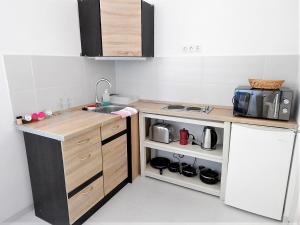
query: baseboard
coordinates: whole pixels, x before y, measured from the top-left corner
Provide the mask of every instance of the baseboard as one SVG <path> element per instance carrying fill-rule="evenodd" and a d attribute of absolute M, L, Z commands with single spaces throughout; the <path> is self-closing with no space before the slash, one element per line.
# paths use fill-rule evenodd
<path fill-rule="evenodd" d="M 21 217 L 28 213 L 28 212 L 33 211 L 34 207 L 33 205 L 29 205 L 8 218 L 5 220 L 1 222 L 4 223 L 9 223 L 13 222 L 17 220 Z"/>

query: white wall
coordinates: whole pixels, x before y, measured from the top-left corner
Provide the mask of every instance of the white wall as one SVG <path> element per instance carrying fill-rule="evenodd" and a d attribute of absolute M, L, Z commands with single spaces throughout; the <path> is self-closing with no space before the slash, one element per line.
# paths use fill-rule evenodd
<path fill-rule="evenodd" d="M 186 1 L 180 0 L 150 0 L 155 6 L 155 59 L 144 62 L 116 62 L 117 92 L 140 96 L 142 98 L 158 100 L 179 101 L 225 105 L 231 105 L 232 94 L 235 87 L 242 84 L 247 84 L 247 79 L 251 77 L 269 79 L 286 79 L 285 85 L 296 90 L 296 82 L 298 62 L 297 58 L 298 50 L 298 0 L 226 0 L 190 0 Z M 200 51 L 195 53 L 183 52 L 184 46 L 194 46 L 200 45 Z"/>
<path fill-rule="evenodd" d="M 45 55 L 73 55 L 78 56 L 80 53 L 80 41 L 78 15 L 77 2 L 76 0 L 25 0 L 0 0 L 0 25 L 1 29 L 0 42 L 0 53 L 5 54 Z"/>
<path fill-rule="evenodd" d="M 298 86 L 296 82 L 298 74 L 298 56 L 213 56 L 197 57 L 192 57 L 158 58 L 141 62 L 116 62 L 116 69 L 117 93 L 135 95 L 145 99 L 168 101 L 223 105 L 232 106 L 232 100 L 234 89 L 240 85 L 247 85 L 249 77 L 268 79 L 286 79 L 285 86 L 289 87 L 296 90 Z"/>
<path fill-rule="evenodd" d="M 200 53 L 207 55 L 259 55 L 298 54 L 298 34 L 297 30 L 298 18 L 298 0 L 225 0 L 151 0 L 155 5 L 155 55 L 163 57 L 182 55 L 183 46 L 190 45 L 200 45 L 201 49 Z"/>
<path fill-rule="evenodd" d="M 107 78 L 111 81 L 113 88 L 111 91 L 113 94 L 115 86 L 115 78 L 114 63 L 106 61 L 104 62 L 99 62 L 92 59 L 88 59 L 80 57 L 50 56 L 18 56 L 10 55 L 4 57 L 12 104 L 13 111 L 15 116 L 22 115 L 29 113 L 50 109 L 53 111 L 62 110 L 67 108 L 85 104 L 95 102 L 95 85 L 96 81 L 103 77 Z M 98 88 L 98 95 L 101 96 L 107 84 Z M 70 102 L 69 106 L 67 98 Z M 63 104 L 61 107 L 61 99 Z"/>
<path fill-rule="evenodd" d="M 14 125 L 15 122 L 12 110 L 4 67 L 4 61 L 2 56 L 0 56 L 0 96 L 1 100 L 0 131 L 0 149 L 1 153 L 0 162 L 0 175 L 1 179 L 0 192 L 0 198 L 2 203 L 0 205 L 0 222 L 19 211 L 22 210 L 32 204 L 32 200 L 27 165 L 25 147 L 24 147 L 22 135 L 16 132 Z"/>

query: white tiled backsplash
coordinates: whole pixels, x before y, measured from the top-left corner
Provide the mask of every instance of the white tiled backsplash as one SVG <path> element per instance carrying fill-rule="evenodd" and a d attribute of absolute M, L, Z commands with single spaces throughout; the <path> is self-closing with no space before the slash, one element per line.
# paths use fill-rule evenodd
<path fill-rule="evenodd" d="M 12 104 L 14 114 L 19 115 L 47 109 L 56 110 L 61 110 L 60 98 L 62 99 L 65 107 L 67 107 L 67 99 L 70 99 L 71 106 L 75 106 L 95 101 L 95 82 L 102 77 L 108 78 L 113 83 L 113 93 L 115 90 L 115 74 L 113 62 L 99 62 L 92 59 L 87 59 L 79 57 L 45 56 L 20 56 L 8 55 L 4 57 Z M 103 87 L 99 89 L 99 96 L 103 91 Z"/>
<path fill-rule="evenodd" d="M 231 106 L 234 89 L 240 85 L 248 85 L 248 78 L 269 79 L 283 79 L 286 81 L 284 86 L 297 90 L 298 56 L 204 56 L 200 57 L 191 57 L 155 58 L 140 62 L 116 62 L 116 76 L 117 92 L 122 94 L 135 95 L 145 99 L 168 101 L 179 101 L 197 103 L 223 105 Z"/>
<path fill-rule="evenodd" d="M 163 58 L 159 57 L 142 61 L 119 61 L 115 62 L 101 61 L 79 57 L 45 56 L 4 56 L 14 114 L 17 115 L 45 109 L 59 110 L 61 97 L 66 105 L 67 98 L 71 98 L 71 106 L 93 102 L 95 98 L 95 83 L 100 77 L 105 77 L 112 81 L 113 87 L 112 92 L 139 97 L 145 99 L 168 101 L 180 101 L 194 103 L 224 105 L 232 106 L 233 90 L 240 85 L 247 85 L 249 77 L 268 79 L 282 79 L 286 81 L 284 85 L 297 91 L 298 85 L 297 80 L 298 72 L 298 56 L 203 56 Z M 99 91 L 99 96 L 103 91 L 103 87 Z"/>

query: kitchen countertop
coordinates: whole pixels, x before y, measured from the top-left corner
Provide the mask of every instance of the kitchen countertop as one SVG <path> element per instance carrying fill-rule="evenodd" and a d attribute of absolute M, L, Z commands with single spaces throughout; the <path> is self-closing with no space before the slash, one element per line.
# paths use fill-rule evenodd
<path fill-rule="evenodd" d="M 111 114 L 106 114 L 76 110 L 74 111 L 68 112 L 51 117 L 51 118 L 36 122 L 20 125 L 16 128 L 21 131 L 30 133 L 46 137 L 60 141 L 64 141 L 87 131 L 94 128 L 99 127 L 108 123 L 112 122 L 121 118 L 120 116 Z"/>
<path fill-rule="evenodd" d="M 171 103 L 146 100 L 141 100 L 131 104 L 131 106 L 137 108 L 140 112 L 170 116 L 189 118 L 194 119 L 214 121 L 229 122 L 257 125 L 274 127 L 292 129 L 296 130 L 298 126 L 296 121 L 293 120 L 287 121 L 272 120 L 251 118 L 241 117 L 237 117 L 233 116 L 232 107 L 220 106 L 212 106 L 215 108 L 208 114 L 196 112 L 176 111 L 162 109 L 170 104 L 176 104 L 189 105 L 197 106 L 197 104 Z"/>
<path fill-rule="evenodd" d="M 72 111 L 57 115 L 45 120 L 17 126 L 18 130 L 46 137 L 60 141 L 64 141 L 69 139 L 96 127 L 99 127 L 106 124 L 120 119 L 120 116 L 116 115 L 82 111 L 81 112 L 81 106 L 73 109 Z M 170 104 L 174 104 L 174 103 L 143 100 L 130 104 L 141 112 L 146 113 L 188 118 L 203 120 L 225 122 L 231 122 L 256 125 L 292 129 L 296 130 L 298 126 L 296 121 L 283 121 L 260 119 L 237 117 L 232 116 L 232 107 L 212 106 L 215 108 L 208 114 L 196 112 L 176 111 L 162 109 Z M 190 105 L 197 106 L 197 104 L 182 104 L 185 105 Z M 179 104 L 183 103 L 175 103 Z"/>

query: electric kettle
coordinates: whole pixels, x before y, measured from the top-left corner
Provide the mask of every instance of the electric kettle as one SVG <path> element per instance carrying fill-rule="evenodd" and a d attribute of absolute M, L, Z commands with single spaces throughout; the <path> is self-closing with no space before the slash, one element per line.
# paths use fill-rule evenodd
<path fill-rule="evenodd" d="M 217 141 L 217 134 L 215 130 L 215 128 L 206 126 L 208 127 L 204 127 L 202 137 L 201 146 L 203 149 L 210 150 L 216 149 Z"/>

